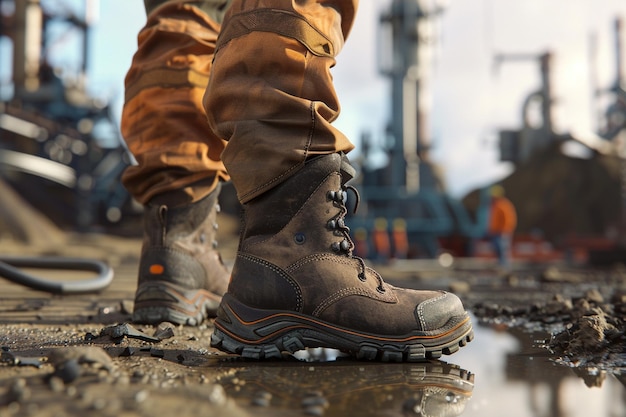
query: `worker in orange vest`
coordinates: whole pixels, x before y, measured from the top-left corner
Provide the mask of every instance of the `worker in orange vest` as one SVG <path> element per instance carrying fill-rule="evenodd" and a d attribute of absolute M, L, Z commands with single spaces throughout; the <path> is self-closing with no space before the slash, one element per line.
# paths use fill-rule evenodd
<path fill-rule="evenodd" d="M 490 188 L 491 199 L 487 237 L 491 241 L 500 265 L 506 267 L 509 265 L 509 260 L 511 256 L 511 242 L 513 234 L 517 225 L 517 214 L 514 206 L 509 199 L 505 198 L 505 191 L 503 187 L 499 185 L 495 185 Z"/>
<path fill-rule="evenodd" d="M 407 227 L 406 220 L 402 218 L 397 218 L 393 220 L 392 227 L 392 231 L 393 251 L 395 259 L 404 259 L 408 258 L 409 249 L 409 245 L 407 231 Z"/>
<path fill-rule="evenodd" d="M 375 253 L 375 257 L 380 261 L 388 261 L 391 256 L 391 244 L 388 229 L 388 220 L 382 217 L 380 217 L 375 219 L 374 223 L 374 227 L 372 233 L 372 237 Z"/>

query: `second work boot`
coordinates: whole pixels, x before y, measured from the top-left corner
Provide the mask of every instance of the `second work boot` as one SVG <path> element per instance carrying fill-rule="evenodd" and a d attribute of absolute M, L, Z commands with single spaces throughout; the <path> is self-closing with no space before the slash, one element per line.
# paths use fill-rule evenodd
<path fill-rule="evenodd" d="M 362 359 L 386 361 L 419 361 L 455 352 L 473 338 L 471 321 L 458 297 L 443 291 L 421 291 L 397 288 L 385 283 L 376 271 L 366 266 L 363 260 L 352 255 L 353 245 L 344 218 L 346 211 L 346 182 L 354 171 L 342 154 L 330 154 L 309 160 L 302 169 L 279 185 L 245 204 L 245 222 L 230 284 L 218 311 L 211 345 L 222 350 L 257 359 L 277 357 L 309 347 L 326 347 L 340 350 Z"/>
<path fill-rule="evenodd" d="M 179 324 L 198 325 L 206 318 L 214 316 L 228 283 L 229 273 L 216 249 L 216 219 L 219 208 L 217 201 L 220 188 L 219 183 L 217 188 L 201 201 L 177 207 L 156 204 L 147 206 L 144 215 L 144 238 L 139 269 L 138 287 L 136 292 L 133 318 L 134 322 L 153 324 L 167 321 Z"/>

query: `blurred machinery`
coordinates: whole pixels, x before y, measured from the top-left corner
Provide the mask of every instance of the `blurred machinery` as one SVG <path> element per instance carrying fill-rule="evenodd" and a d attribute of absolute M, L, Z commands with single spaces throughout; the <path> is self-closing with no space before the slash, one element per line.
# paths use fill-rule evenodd
<path fill-rule="evenodd" d="M 608 94 L 612 96 L 611 103 L 603 114 L 598 119 L 598 134 L 587 133 L 584 137 L 570 134 L 557 134 L 553 129 L 552 110 L 554 99 L 552 92 L 551 65 L 554 55 L 548 51 L 537 55 L 529 54 L 496 54 L 495 59 L 496 68 L 506 61 L 521 61 L 536 60 L 539 64 L 541 84 L 537 90 L 530 93 L 523 102 L 521 115 L 522 123 L 521 129 L 511 130 L 499 130 L 501 160 L 511 162 L 518 166 L 528 160 L 530 156 L 547 148 L 554 143 L 561 143 L 567 141 L 575 141 L 595 152 L 602 154 L 615 154 L 619 152 L 618 145 L 621 140 L 619 136 L 626 127 L 626 92 L 623 79 L 622 48 L 621 44 L 622 34 L 622 26 L 621 19 L 617 18 L 614 23 L 615 49 L 615 80 L 612 86 L 603 90 L 594 85 L 596 98 Z M 539 120 L 533 122 L 530 115 L 533 105 L 539 101 Z M 591 58 L 592 62 L 595 54 L 592 49 Z"/>
<path fill-rule="evenodd" d="M 495 59 L 496 66 L 500 66 L 505 61 L 516 61 L 537 60 L 540 68 L 541 87 L 527 96 L 522 107 L 522 117 L 523 127 L 519 130 L 503 130 L 499 131 L 500 141 L 500 150 L 501 160 L 518 164 L 528 159 L 530 155 L 547 147 L 557 138 L 553 129 L 552 110 L 552 98 L 550 72 L 552 55 L 549 51 L 538 55 L 526 54 L 496 54 Z M 540 105 L 540 122 L 535 125 L 530 121 L 530 108 L 538 101 Z"/>
<path fill-rule="evenodd" d="M 551 66 L 553 54 L 549 52 L 536 55 L 516 54 L 498 54 L 495 58 L 497 66 L 506 61 L 535 60 L 539 63 L 541 86 L 528 95 L 522 106 L 522 125 L 520 129 L 508 129 L 499 131 L 501 160 L 513 163 L 516 169 L 512 174 L 501 181 L 518 210 L 520 221 L 518 229 L 523 233 L 538 232 L 547 240 L 572 257 L 588 262 L 610 264 L 626 260 L 626 173 L 626 91 L 623 79 L 622 56 L 622 21 L 617 17 L 614 27 L 615 47 L 615 79 L 608 89 L 599 88 L 595 79 L 590 80 L 595 100 L 602 98 L 607 109 L 598 114 L 597 132 L 557 133 L 553 128 L 552 107 L 555 100 L 552 93 Z M 594 74 L 595 42 L 591 42 L 590 61 L 592 79 Z M 536 117 L 530 117 L 534 109 Z"/>
<path fill-rule="evenodd" d="M 85 231 L 95 227 L 109 229 L 134 216 L 139 210 L 121 184 L 120 177 L 123 171 L 131 162 L 131 156 L 125 148 L 108 104 L 91 97 L 86 90 L 86 81 L 90 25 L 98 6 L 94 1 L 88 0 L 83 3 L 83 11 L 77 13 L 68 3 L 39 0 L 0 0 L 0 47 L 3 52 L 12 51 L 11 80 L 2 80 L 0 87 L 0 178 L 11 185 L 27 201 L 63 228 Z M 53 58 L 58 53 L 77 57 L 79 64 L 73 69 L 54 67 Z"/>
<path fill-rule="evenodd" d="M 435 257 L 453 241 L 462 243 L 453 252 L 463 252 L 463 241 L 483 236 L 486 229 L 488 198 L 486 189 L 478 209 L 471 215 L 460 202 L 447 194 L 440 173 L 429 157 L 430 145 L 429 130 L 427 125 L 430 96 L 428 92 L 433 36 L 433 21 L 443 10 L 436 4 L 429 9 L 422 6 L 427 2 L 419 0 L 393 0 L 389 8 L 380 18 L 381 55 L 377 61 L 381 63 L 380 72 L 391 80 L 391 118 L 387 128 L 384 149 L 388 162 L 383 168 L 372 168 L 368 163 L 372 150 L 372 141 L 367 135 L 363 137 L 362 183 L 359 188 L 363 199 L 364 205 L 351 221 L 351 225 L 359 229 L 359 236 L 385 228 L 390 235 L 397 234 L 398 223 L 405 229 L 408 240 L 408 257 Z M 392 246 L 391 255 L 402 258 L 403 254 L 397 254 Z"/>
<path fill-rule="evenodd" d="M 368 251 L 390 253 L 392 257 L 403 257 L 394 251 L 393 237 L 397 232 L 395 225 L 401 224 L 405 229 L 409 244 L 408 257 L 434 257 L 446 251 L 458 256 L 467 254 L 467 243 L 484 237 L 489 213 L 489 199 L 487 188 L 476 190 L 460 202 L 447 194 L 437 168 L 429 158 L 430 142 L 427 124 L 430 95 L 428 91 L 431 48 L 435 37 L 432 29 L 436 18 L 442 11 L 436 2 L 392 0 L 389 9 L 380 17 L 381 41 L 380 72 L 391 79 L 391 119 L 388 125 L 383 149 L 388 162 L 383 168 L 371 168 L 370 154 L 379 153 L 370 137 L 364 135 L 361 192 L 365 205 L 350 223 L 358 228 L 354 235 L 364 240 L 368 232 L 372 243 Z M 499 131 L 501 160 L 513 163 L 516 171 L 500 181 L 518 211 L 520 238 L 530 261 L 564 256 L 568 245 L 583 245 L 587 254 L 592 246 L 606 250 L 605 235 L 611 232 L 615 222 L 621 222 L 621 236 L 626 236 L 626 136 L 626 95 L 622 77 L 620 19 L 615 24 L 617 73 L 615 84 L 607 91 L 597 92 L 597 96 L 610 94 L 613 100 L 606 113 L 602 115 L 599 132 L 582 135 L 555 132 L 552 117 L 551 52 L 536 54 L 499 54 L 494 58 L 498 66 L 507 61 L 534 60 L 539 64 L 541 85 L 529 94 L 522 106 L 522 128 Z M 588 160 L 569 156 L 567 150 L 583 148 Z M 383 231 L 390 237 L 386 243 L 380 236 Z M 367 247 L 358 241 L 357 248 Z M 559 253 L 552 248 L 560 244 Z M 621 208 L 621 221 L 616 214 Z"/>
<path fill-rule="evenodd" d="M 0 0 L 0 54 L 10 49 L 12 57 L 11 80 L 0 80 L 0 179 L 7 182 L 35 207 L 66 228 L 85 230 L 95 227 L 115 229 L 140 211 L 121 184 L 119 177 L 132 160 L 121 139 L 118 126 L 107 104 L 91 97 L 86 90 L 90 27 L 97 6 L 93 0 L 72 3 L 74 8 L 59 0 Z M 436 1 L 414 0 L 391 0 L 389 8 L 380 15 L 380 72 L 391 80 L 391 111 L 383 148 L 388 163 L 382 167 L 371 165 L 372 155 L 381 153 L 372 138 L 363 135 L 360 188 L 363 204 L 350 220 L 359 254 L 368 257 L 383 253 L 385 257 L 435 257 L 445 251 L 462 256 L 469 240 L 481 238 L 486 230 L 489 198 L 486 187 L 474 193 L 474 202 L 468 205 L 448 195 L 437 167 L 430 159 L 430 142 L 428 125 L 430 56 L 435 37 L 433 28 L 437 18 L 443 11 Z M 527 55 L 498 55 L 496 61 L 532 59 L 540 63 L 542 86 L 524 102 L 521 129 L 501 130 L 500 135 L 502 160 L 513 162 L 519 169 L 533 156 L 560 143 L 573 140 L 602 155 L 616 154 L 625 150 L 626 100 L 621 67 L 620 22 L 616 21 L 617 78 L 609 92 L 615 100 L 603 116 L 604 124 L 598 135 L 582 138 L 555 134 L 552 128 L 550 74 L 551 54 Z M 56 67 L 53 58 L 58 52 L 77 56 L 79 63 L 73 71 Z M 539 101 L 541 121 L 532 123 L 528 115 L 530 107 Z M 622 219 L 626 222 L 626 181 L 622 181 Z M 564 218 L 562 209 L 555 209 L 558 219 L 546 218 L 554 225 Z M 506 189 L 515 185 L 515 178 L 503 179 Z M 79 39 L 68 52 L 68 38 Z M 80 12 L 76 12 L 76 3 L 84 5 Z M 626 178 L 626 167 L 622 167 L 622 177 Z"/>

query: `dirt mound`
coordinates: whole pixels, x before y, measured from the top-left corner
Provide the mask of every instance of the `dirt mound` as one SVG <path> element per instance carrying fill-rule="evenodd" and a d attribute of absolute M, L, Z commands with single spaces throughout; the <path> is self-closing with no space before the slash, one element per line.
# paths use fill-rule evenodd
<path fill-rule="evenodd" d="M 480 302 L 473 306 L 473 312 L 483 322 L 504 324 L 508 326 L 546 332 L 551 335 L 544 345 L 565 364 L 574 367 L 600 366 L 606 368 L 626 366 L 626 358 L 622 352 L 626 352 L 626 292 L 623 288 L 615 290 L 612 282 L 622 273 L 607 273 L 595 276 L 596 284 L 579 295 L 568 295 L 566 291 L 554 292 L 551 298 L 545 301 L 535 300 L 536 302 L 514 305 L 508 299 L 498 302 Z M 571 272 L 559 274 L 559 278 L 555 280 L 554 269 L 548 269 L 538 279 L 541 283 L 542 292 L 548 292 L 550 287 L 555 284 L 566 285 L 581 290 L 584 282 L 589 280 L 589 274 Z M 571 277 L 580 277 L 580 284 L 573 283 Z"/>
<path fill-rule="evenodd" d="M 516 207 L 518 214 L 518 233 L 527 233 L 540 232 L 550 241 L 558 243 L 566 236 L 604 236 L 618 227 L 620 220 L 620 195 L 621 191 L 620 176 L 622 161 L 616 157 L 594 154 L 588 159 L 573 158 L 565 155 L 560 150 L 562 144 L 556 143 L 551 146 L 533 155 L 500 183 L 505 189 L 508 197 Z M 463 200 L 467 207 L 474 210 L 477 206 L 479 198 L 478 191 L 473 191 Z"/>

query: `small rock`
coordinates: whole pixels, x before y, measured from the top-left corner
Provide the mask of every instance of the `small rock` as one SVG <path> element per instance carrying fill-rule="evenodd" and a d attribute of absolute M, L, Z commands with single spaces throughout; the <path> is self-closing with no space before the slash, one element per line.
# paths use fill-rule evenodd
<path fill-rule="evenodd" d="M 57 348 L 49 354 L 49 360 L 56 368 L 61 364 L 73 359 L 76 359 L 78 364 L 94 364 L 109 371 L 114 370 L 114 365 L 110 357 L 105 350 L 99 347 L 91 346 L 71 346 L 69 347 Z"/>
<path fill-rule="evenodd" d="M 115 341 L 121 342 L 121 340 L 125 337 L 133 338 L 149 342 L 157 343 L 161 341 L 159 338 L 153 337 L 146 334 L 138 330 L 128 323 L 124 323 L 119 325 L 111 326 L 104 328 L 100 333 L 100 337 L 109 337 Z"/>
<path fill-rule="evenodd" d="M 136 351 L 136 349 L 132 347 L 126 346 L 124 349 L 120 354 L 119 356 L 122 357 L 129 357 L 134 355 Z"/>
<path fill-rule="evenodd" d="M 518 287 L 520 283 L 520 280 L 518 276 L 514 274 L 509 274 L 506 278 L 508 285 L 510 285 L 512 287 Z"/>
<path fill-rule="evenodd" d="M 142 391 L 139 391 L 135 394 L 134 399 L 136 403 L 141 403 L 145 401 L 146 401 L 149 396 L 149 392 L 145 390 L 140 390 Z"/>
<path fill-rule="evenodd" d="M 121 313 L 129 315 L 131 315 L 134 309 L 134 302 L 129 300 L 124 300 L 120 302 L 120 309 Z"/>
<path fill-rule="evenodd" d="M 164 322 L 160 324 L 159 324 L 154 333 L 153 336 L 154 337 L 160 340 L 163 340 L 171 338 L 175 336 L 173 325 L 170 323 Z"/>
<path fill-rule="evenodd" d="M 255 406 L 268 407 L 270 404 L 272 398 L 272 394 L 266 391 L 259 391 L 253 398 L 251 402 L 251 404 Z"/>
<path fill-rule="evenodd" d="M 81 368 L 79 363 L 78 358 L 71 358 L 66 361 L 59 363 L 55 365 L 55 370 L 53 376 L 59 378 L 66 384 L 73 382 L 80 377 L 81 373 Z"/>
<path fill-rule="evenodd" d="M 594 302 L 597 304 L 601 304 L 604 302 L 604 298 L 600 292 L 596 289 L 591 289 L 585 292 L 585 299 L 589 300 L 590 302 Z"/>
<path fill-rule="evenodd" d="M 65 385 L 63 381 L 60 377 L 56 376 L 52 376 L 49 380 L 48 383 L 50 387 L 53 392 L 60 393 L 64 391 Z"/>
<path fill-rule="evenodd" d="M 23 403 L 29 400 L 31 396 L 31 390 L 27 385 L 26 380 L 22 378 L 18 378 L 9 388 L 2 399 L 2 403 L 8 404 L 16 402 L 17 403 Z"/>
<path fill-rule="evenodd" d="M 324 415 L 325 409 L 324 407 L 320 406 L 309 406 L 311 407 L 306 407 L 304 410 L 304 414 L 312 416 L 320 417 Z"/>
<path fill-rule="evenodd" d="M 98 398 L 94 400 L 91 406 L 92 409 L 100 411 L 105 409 L 107 405 L 107 400 L 103 398 Z"/>
<path fill-rule="evenodd" d="M 553 315 L 553 314 L 569 312 L 573 308 L 573 304 L 572 300 L 561 295 L 557 294 L 553 299 L 553 300 L 547 303 L 544 309 L 546 314 Z"/>
<path fill-rule="evenodd" d="M 542 273 L 541 278 L 545 281 L 553 281 L 551 282 L 559 281 L 562 279 L 562 275 L 558 268 L 552 266 L 550 267 L 549 267 Z"/>
<path fill-rule="evenodd" d="M 457 281 L 450 283 L 449 288 L 452 293 L 459 294 L 464 294 L 469 292 L 471 288 L 470 284 L 464 281 Z"/>
<path fill-rule="evenodd" d="M 228 398 L 226 393 L 223 387 L 219 384 L 215 384 L 210 387 L 208 395 L 208 399 L 210 403 L 220 406 L 224 406 L 227 402 Z"/>
<path fill-rule="evenodd" d="M 322 396 L 308 396 L 310 397 L 305 397 L 302 401 L 302 406 L 305 407 L 313 407 L 311 406 L 327 408 L 329 406 L 329 402 Z"/>

